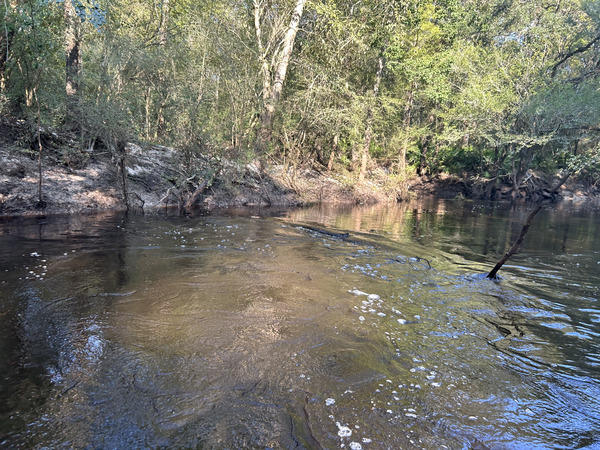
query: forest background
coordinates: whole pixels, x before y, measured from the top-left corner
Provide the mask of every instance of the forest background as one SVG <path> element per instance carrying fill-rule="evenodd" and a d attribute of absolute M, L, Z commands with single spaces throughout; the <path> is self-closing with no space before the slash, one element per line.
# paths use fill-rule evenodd
<path fill-rule="evenodd" d="M 378 176 L 391 186 L 403 186 L 410 178 L 449 174 L 472 183 L 477 197 L 494 199 L 503 194 L 515 199 L 525 194 L 522 186 L 536 181 L 538 174 L 572 174 L 589 187 L 600 181 L 599 155 L 600 117 L 600 1 L 590 0 L 287 0 L 205 1 L 179 0 L 2 0 L 0 7 L 0 109 L 4 131 L 15 130 L 7 150 L 39 159 L 39 208 L 46 204 L 42 192 L 42 157 L 51 149 L 60 163 L 77 170 L 100 154 L 109 154 L 123 185 L 122 193 L 127 202 L 128 144 L 134 141 L 140 151 L 154 144 L 174 148 L 182 170 L 166 176 L 186 205 L 223 176 L 225 161 L 254 166 L 259 180 L 276 163 L 290 180 L 306 166 L 344 179 L 350 186 L 363 186 L 366 180 Z"/>

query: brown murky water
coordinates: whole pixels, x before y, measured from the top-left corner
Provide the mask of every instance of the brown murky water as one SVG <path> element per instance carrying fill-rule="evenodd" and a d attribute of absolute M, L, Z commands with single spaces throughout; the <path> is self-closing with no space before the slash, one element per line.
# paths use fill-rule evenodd
<path fill-rule="evenodd" d="M 0 446 L 126 448 L 152 447 L 255 448 L 575 448 L 600 444 L 600 309 L 599 305 L 600 234 L 596 209 L 551 206 L 532 228 L 522 251 L 506 269 L 501 283 L 493 283 L 479 276 L 492 266 L 514 236 L 528 211 L 495 205 L 461 202 L 430 202 L 389 208 L 311 209 L 263 215 L 248 211 L 226 211 L 193 217 L 90 216 L 4 221 L 0 226 L 0 329 Z M 335 237 L 321 231 L 349 234 Z"/>

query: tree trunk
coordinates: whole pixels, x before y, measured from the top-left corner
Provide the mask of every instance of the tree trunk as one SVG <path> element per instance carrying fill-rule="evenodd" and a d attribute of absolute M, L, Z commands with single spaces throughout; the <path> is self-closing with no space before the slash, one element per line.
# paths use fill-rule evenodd
<path fill-rule="evenodd" d="M 64 0 L 65 31 L 66 90 L 66 127 L 75 130 L 79 129 L 80 125 L 80 101 L 79 94 L 82 62 L 81 47 L 81 22 L 73 4 L 72 0 Z"/>
<path fill-rule="evenodd" d="M 371 141 L 372 139 L 373 105 L 369 105 L 367 109 L 365 139 L 361 154 L 361 165 L 358 183 L 362 184 L 365 178 Z M 384 64 L 383 56 L 378 57 L 378 65 L 373 93 L 373 99 L 376 100 L 378 96 L 383 70 Z"/>
<path fill-rule="evenodd" d="M 519 151 L 519 156 L 518 165 L 515 166 L 514 161 L 513 162 L 512 176 L 513 184 L 512 201 L 515 202 L 520 195 L 520 186 L 524 178 L 528 171 L 535 153 L 536 145 L 528 148 L 524 148 Z"/>
<path fill-rule="evenodd" d="M 184 208 L 187 212 L 188 211 L 192 210 L 199 197 L 204 191 L 208 185 L 208 179 L 203 181 L 202 181 L 184 203 Z"/>
<path fill-rule="evenodd" d="M 159 46 L 163 46 L 167 43 L 168 35 L 169 8 L 169 0 L 162 0 L 161 9 L 161 15 L 159 29 L 158 34 L 158 38 Z"/>
<path fill-rule="evenodd" d="M 8 29 L 9 11 L 9 6 L 6 0 L 4 0 L 4 26 L 2 32 L 2 36 L 0 39 L 0 93 L 4 93 L 6 89 L 7 70 L 7 66 L 10 56 L 10 47 L 14 33 L 14 31 Z"/>
<path fill-rule="evenodd" d="M 283 90 L 283 85 L 285 80 L 290 59 L 294 45 L 296 36 L 306 0 L 297 0 L 286 34 L 283 41 L 283 45 L 275 71 L 271 97 L 276 103 L 280 100 L 281 94 Z"/>
<path fill-rule="evenodd" d="M 327 170 L 330 172 L 333 168 L 333 164 L 336 157 L 336 155 L 338 147 L 339 136 L 340 135 L 336 134 L 333 139 L 333 143 L 332 150 L 330 154 L 329 162 L 328 163 Z"/>
<path fill-rule="evenodd" d="M 34 89 L 34 95 L 37 107 L 37 130 L 38 152 L 38 201 L 35 207 L 41 208 L 45 208 L 46 204 L 43 199 L 43 193 L 42 189 L 43 181 L 42 158 L 42 154 L 43 148 L 41 138 L 41 110 L 39 100 L 37 95 L 37 91 L 38 90 Z"/>
<path fill-rule="evenodd" d="M 146 140 L 150 139 L 150 119 L 151 97 L 151 87 L 148 87 L 145 92 L 145 134 Z"/>
<path fill-rule="evenodd" d="M 276 109 L 282 94 L 290 59 L 292 54 L 296 37 L 306 0 L 297 0 L 286 32 L 284 36 L 280 50 L 273 59 L 273 64 L 270 68 L 267 58 L 267 51 L 262 44 L 262 30 L 260 20 L 263 8 L 258 0 L 254 0 L 254 22 L 258 48 L 261 60 L 261 73 L 263 81 L 262 97 L 263 101 L 263 110 L 261 114 L 261 128 L 258 136 L 257 145 L 259 154 L 263 156 L 272 138 L 272 126 Z"/>
<path fill-rule="evenodd" d="M 501 150 L 500 146 L 497 142 L 494 148 L 494 155 L 492 167 L 490 170 L 490 175 L 491 181 L 487 187 L 485 196 L 491 200 L 495 200 L 496 199 L 498 184 L 498 175 L 503 162 L 506 157 L 507 151 Z"/>
<path fill-rule="evenodd" d="M 412 113 L 412 109 L 414 96 L 414 89 L 416 89 L 416 84 L 413 84 L 410 90 L 407 95 L 407 102 L 404 109 L 403 126 L 403 130 L 406 136 L 403 138 L 399 160 L 399 171 L 403 174 L 406 170 L 406 159 L 409 141 L 408 135 L 408 131 L 411 124 Z"/>
<path fill-rule="evenodd" d="M 159 56 L 163 62 L 163 67 L 158 69 L 158 87 L 156 91 L 159 97 L 158 102 L 156 129 L 156 134 L 157 138 L 161 138 L 164 136 L 167 127 L 165 115 L 165 111 L 167 107 L 167 102 L 169 95 L 169 90 L 167 86 L 167 78 L 164 70 L 167 66 L 167 54 L 164 48 L 167 44 L 168 36 L 169 6 L 169 0 L 162 0 L 160 8 L 161 8 L 161 12 L 157 38 L 158 38 Z"/>
<path fill-rule="evenodd" d="M 421 152 L 419 164 L 417 171 L 418 176 L 424 176 L 427 172 L 427 155 L 429 147 L 429 136 L 423 136 L 422 139 Z"/>
<path fill-rule="evenodd" d="M 367 113 L 367 127 L 365 133 L 365 138 L 363 146 L 361 153 L 361 163 L 358 182 L 361 185 L 364 181 L 366 174 L 370 145 L 372 137 L 372 110 L 369 106 Z"/>
<path fill-rule="evenodd" d="M 261 126 L 257 142 L 260 152 L 264 151 L 267 143 L 270 139 L 270 125 L 272 121 L 273 109 L 270 102 L 271 88 L 271 72 L 263 42 L 261 22 L 261 17 L 263 8 L 258 0 L 253 0 L 254 12 L 254 24 L 258 51 L 261 62 L 261 67 L 262 89 L 261 95 L 263 104 L 263 110 L 260 117 Z"/>
<path fill-rule="evenodd" d="M 159 97 L 159 101 L 157 113 L 156 126 L 156 137 L 159 139 L 163 138 L 166 130 L 166 121 L 164 113 L 166 108 L 166 98 L 168 94 L 165 94 L 164 89 L 165 78 L 161 74 L 160 79 L 160 83 L 163 88 L 158 90 Z"/>
<path fill-rule="evenodd" d="M 124 204 L 127 212 L 130 208 L 129 199 L 128 184 L 127 161 L 127 149 L 125 141 L 116 140 L 117 164 L 118 172 L 121 179 L 121 184 Z"/>

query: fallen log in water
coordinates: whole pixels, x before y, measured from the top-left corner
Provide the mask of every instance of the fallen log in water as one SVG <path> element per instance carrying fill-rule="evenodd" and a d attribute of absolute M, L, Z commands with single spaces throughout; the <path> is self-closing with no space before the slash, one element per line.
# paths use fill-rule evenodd
<path fill-rule="evenodd" d="M 346 239 L 350 237 L 350 234 L 346 232 L 345 233 L 341 233 L 333 232 L 323 229 L 312 226 L 306 225 L 300 225 L 300 227 L 319 233 L 324 235 L 333 237 L 341 239 Z"/>

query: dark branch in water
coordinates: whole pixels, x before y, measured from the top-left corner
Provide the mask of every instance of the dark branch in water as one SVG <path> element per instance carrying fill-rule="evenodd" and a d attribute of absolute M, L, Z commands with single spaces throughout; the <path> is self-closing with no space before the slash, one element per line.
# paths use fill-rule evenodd
<path fill-rule="evenodd" d="M 416 256 L 415 257 L 415 258 L 418 262 L 423 261 L 427 262 L 429 270 L 430 269 L 432 269 L 432 267 L 429 260 L 428 259 Z"/>
<path fill-rule="evenodd" d="M 351 236 L 349 233 L 339 233 L 328 231 L 323 229 L 310 226 L 306 225 L 301 225 L 301 227 L 321 234 L 341 239 L 345 239 Z"/>
<path fill-rule="evenodd" d="M 515 242 L 505 254 L 498 262 L 492 270 L 488 273 L 487 278 L 493 279 L 497 279 L 497 273 L 500 269 L 508 260 L 508 259 L 518 251 L 528 231 L 533 219 L 542 208 L 545 198 L 538 203 L 536 208 L 531 212 L 522 228 L 520 235 Z M 571 174 L 571 172 L 567 172 L 557 183 L 557 184 L 550 192 L 550 197 L 564 184 Z"/>
<path fill-rule="evenodd" d="M 69 386 L 64 389 L 63 390 L 60 394 L 61 397 L 65 395 L 71 390 L 77 386 L 80 382 L 81 381 L 76 381 Z"/>

